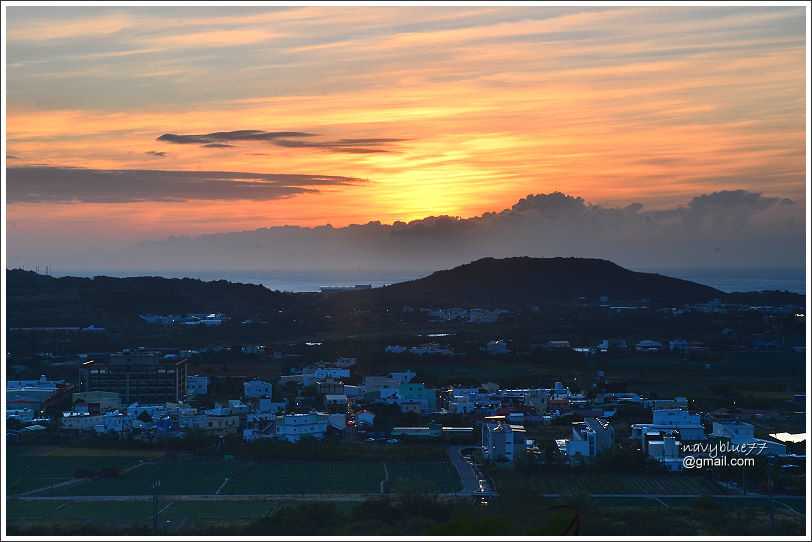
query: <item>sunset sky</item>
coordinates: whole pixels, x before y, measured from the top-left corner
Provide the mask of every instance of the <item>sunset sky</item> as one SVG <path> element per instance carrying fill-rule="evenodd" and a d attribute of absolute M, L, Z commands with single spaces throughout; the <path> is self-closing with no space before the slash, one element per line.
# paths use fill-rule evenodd
<path fill-rule="evenodd" d="M 805 11 L 803 7 L 530 6 L 130 7 L 6 6 L 6 97 L 7 232 L 12 246 L 61 244 L 118 245 L 170 236 L 249 230 L 272 226 L 407 221 L 432 215 L 473 216 L 508 208 L 526 195 L 561 191 L 597 204 L 623 207 L 637 201 L 647 209 L 674 208 L 703 193 L 737 189 L 805 202 Z"/>

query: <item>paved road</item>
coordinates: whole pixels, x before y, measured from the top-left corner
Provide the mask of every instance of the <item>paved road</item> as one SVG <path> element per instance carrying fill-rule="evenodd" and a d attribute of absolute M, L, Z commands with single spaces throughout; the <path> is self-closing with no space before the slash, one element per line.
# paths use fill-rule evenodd
<path fill-rule="evenodd" d="M 591 497 L 599 497 L 620 498 L 624 497 L 645 498 L 663 498 L 667 497 L 682 498 L 697 498 L 703 496 L 707 496 L 722 499 L 764 499 L 768 496 L 755 494 L 746 496 L 742 495 L 711 495 L 707 494 L 703 495 L 699 494 L 648 494 L 637 493 L 605 494 L 595 493 L 587 495 Z M 804 499 L 804 496 L 795 496 L 773 495 L 777 499 Z M 540 493 L 539 496 L 554 497 L 562 496 L 558 493 Z"/>
<path fill-rule="evenodd" d="M 246 501 L 265 500 L 276 501 L 280 500 L 301 501 L 361 501 L 367 498 L 379 497 L 381 494 L 362 494 L 296 494 L 224 495 L 201 494 L 197 495 L 160 495 L 161 501 Z M 153 495 L 88 496 L 64 496 L 26 497 L 20 496 L 17 500 L 27 502 L 62 501 L 145 501 L 152 501 Z M 13 500 L 10 496 L 6 501 Z"/>
<path fill-rule="evenodd" d="M 479 487 L 477 478 L 471 465 L 464 459 L 460 453 L 462 449 L 473 447 L 470 445 L 454 445 L 448 447 L 448 452 L 452 463 L 457 470 L 464 487 L 456 494 L 470 495 L 474 493 Z"/>

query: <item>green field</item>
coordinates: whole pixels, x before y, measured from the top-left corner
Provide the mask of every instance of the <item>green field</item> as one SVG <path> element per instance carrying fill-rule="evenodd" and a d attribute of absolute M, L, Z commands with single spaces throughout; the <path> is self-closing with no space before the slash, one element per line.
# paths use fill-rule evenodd
<path fill-rule="evenodd" d="M 7 519 L 39 519 L 47 516 L 56 508 L 65 504 L 58 502 L 28 502 L 8 500 L 6 507 L 6 515 Z"/>
<path fill-rule="evenodd" d="M 636 494 L 653 495 L 657 494 L 690 495 L 721 494 L 723 489 L 705 480 L 680 474 L 672 475 L 635 475 L 593 474 L 586 476 L 582 474 L 568 473 L 545 473 L 532 475 L 531 480 L 538 492 L 546 494 L 572 494 L 577 493 L 598 494 Z"/>
<path fill-rule="evenodd" d="M 385 477 L 384 468 L 380 462 L 354 462 L 350 461 L 318 462 L 278 461 L 280 462 L 259 462 L 255 463 L 228 482 L 220 493 L 237 495 L 252 494 L 313 494 L 336 493 L 379 493 L 380 483 Z"/>
<path fill-rule="evenodd" d="M 662 497 L 658 498 L 648 497 L 598 497 L 590 497 L 591 504 L 600 507 L 675 507 L 696 506 L 696 497 Z M 722 496 L 716 496 L 713 501 L 722 506 L 737 508 L 769 508 L 769 498 L 765 497 L 739 498 L 726 498 Z M 775 503 L 776 510 L 786 510 L 790 508 L 801 514 L 805 514 L 805 499 L 798 499 L 776 498 Z"/>
<path fill-rule="evenodd" d="M 55 520 L 114 519 L 127 520 L 152 518 L 154 509 L 152 501 L 109 501 L 29 502 L 9 500 L 7 504 L 7 518 L 13 520 Z M 171 519 L 250 519 L 262 517 L 290 504 L 278 501 L 175 501 L 169 502 L 159 499 L 159 520 Z"/>
<path fill-rule="evenodd" d="M 8 446 L 6 454 L 6 488 L 9 495 L 49 486 L 74 479 L 77 470 L 84 469 L 94 471 L 117 466 L 123 469 L 137 464 L 144 458 L 134 457 L 88 457 L 76 456 L 32 455 L 49 451 L 41 447 L 29 446 Z"/>
<path fill-rule="evenodd" d="M 59 489 L 53 493 L 59 496 L 102 496 L 125 495 L 147 495 L 153 493 L 153 481 L 160 481 L 159 494 L 187 495 L 213 495 L 230 475 L 246 465 L 246 463 L 237 461 L 185 461 L 175 463 L 147 464 L 123 475 L 118 479 L 103 479 Z"/>
<path fill-rule="evenodd" d="M 8 457 L 7 471 L 9 475 L 7 485 L 9 495 L 15 495 L 15 486 L 19 485 L 19 492 L 37 488 L 49 488 L 41 494 L 65 497 L 78 496 L 107 496 L 152 495 L 154 481 L 161 481 L 157 493 L 161 495 L 213 495 L 218 493 L 224 495 L 361 494 L 379 493 L 386 474 L 383 463 L 376 461 L 258 461 L 253 463 L 237 460 L 189 461 L 146 463 L 123 474 L 119 478 L 89 479 L 64 487 L 56 487 L 51 491 L 49 486 L 77 479 L 73 476 L 79 468 L 97 471 L 106 467 L 118 466 L 124 468 L 135 465 L 142 459 L 135 457 L 87 457 L 63 455 L 29 455 L 44 451 L 31 447 L 17 447 Z M 442 493 L 456 492 L 462 487 L 455 469 L 450 463 L 386 462 L 389 475 L 388 491 L 393 491 L 396 483 L 406 481 L 415 486 Z"/>
<path fill-rule="evenodd" d="M 52 511 L 45 519 L 59 519 L 63 520 L 74 519 L 117 519 L 124 518 L 131 519 L 152 517 L 153 511 L 153 503 L 146 501 L 120 502 L 116 501 L 78 501 L 69 503 Z"/>
<path fill-rule="evenodd" d="M 651 497 L 590 497 L 590 503 L 598 507 L 633 507 L 654 508 L 667 506 L 662 501 Z M 694 499 L 685 499 L 691 501 Z"/>
<path fill-rule="evenodd" d="M 444 493 L 452 493 L 462 489 L 462 485 L 456 470 L 450 463 L 418 463 L 386 462 L 389 475 L 389 482 L 386 490 L 396 489 L 399 483 L 404 482 L 414 487 L 421 488 L 428 488 L 431 492 Z"/>
<path fill-rule="evenodd" d="M 669 354 L 635 354 L 628 357 L 613 358 L 608 361 L 608 367 L 615 373 L 634 374 L 642 378 L 654 375 L 682 373 L 704 379 L 710 377 L 770 377 L 790 374 L 793 370 L 800 371 L 801 379 L 805 373 L 805 354 L 798 352 L 770 351 L 726 351 L 720 360 L 695 360 L 685 359 Z M 704 368 L 706 362 L 712 366 L 707 372 Z"/>
<path fill-rule="evenodd" d="M 286 505 L 283 503 L 267 501 L 175 501 L 161 507 L 159 518 L 164 519 L 180 519 L 184 518 L 197 519 L 250 519 L 267 516 Z"/>

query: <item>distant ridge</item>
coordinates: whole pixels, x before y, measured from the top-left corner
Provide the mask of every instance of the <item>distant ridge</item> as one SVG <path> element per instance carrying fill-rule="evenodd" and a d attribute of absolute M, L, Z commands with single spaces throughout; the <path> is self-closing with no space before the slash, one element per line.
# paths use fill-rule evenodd
<path fill-rule="evenodd" d="M 7 318 L 9 327 L 47 325 L 86 325 L 90 322 L 108 322 L 120 317 L 132 322 L 139 322 L 138 314 L 179 314 L 203 312 L 226 312 L 232 314 L 272 313 L 282 307 L 298 306 L 307 294 L 292 294 L 269 290 L 260 285 L 233 283 L 224 280 L 208 282 L 190 278 L 174 279 L 153 276 L 147 277 L 116 278 L 104 276 L 89 278 L 66 277 L 56 278 L 18 269 L 6 270 L 7 290 Z"/>
<path fill-rule="evenodd" d="M 656 274 L 631 271 L 606 260 L 579 258 L 544 258 L 516 257 L 501 259 L 487 257 L 447 270 L 434 272 L 428 277 L 362 292 L 349 292 L 331 295 L 351 296 L 375 303 L 438 304 L 466 305 L 477 304 L 497 306 L 534 303 L 570 301 L 582 297 L 595 301 L 606 295 L 612 304 L 647 299 L 654 303 L 686 303 L 701 302 L 724 297 L 724 293 L 714 288 L 689 281 Z"/>
<path fill-rule="evenodd" d="M 234 283 L 223 280 L 207 282 L 195 279 L 170 279 L 159 277 L 116 278 L 99 276 L 92 279 L 71 277 L 55 278 L 17 269 L 6 271 L 7 327 L 62 325 L 81 325 L 117 322 L 140 323 L 139 313 L 172 314 L 195 312 L 225 312 L 236 318 L 272 318 L 282 309 L 308 312 L 316 304 L 329 311 L 387 307 L 522 307 L 549 302 L 570 302 L 582 297 L 593 304 L 605 295 L 610 305 L 639 304 L 645 299 L 655 306 L 676 306 L 719 299 L 732 303 L 755 305 L 804 305 L 805 296 L 788 292 L 746 292 L 728 293 L 689 281 L 651 273 L 634 272 L 606 260 L 579 258 L 542 258 L 520 257 L 497 259 L 488 257 L 447 270 L 439 271 L 420 279 L 367 290 L 341 291 L 326 294 L 277 292 L 259 285 Z"/>

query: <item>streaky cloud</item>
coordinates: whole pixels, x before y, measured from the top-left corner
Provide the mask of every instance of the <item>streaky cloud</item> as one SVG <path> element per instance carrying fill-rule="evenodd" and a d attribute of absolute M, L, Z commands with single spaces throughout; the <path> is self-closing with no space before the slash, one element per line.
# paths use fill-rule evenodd
<path fill-rule="evenodd" d="M 270 132 L 259 130 L 235 130 L 237 131 L 219 132 L 215 132 L 207 134 L 197 134 L 183 135 L 167 133 L 160 136 L 155 140 L 179 144 L 206 144 L 219 143 L 231 141 L 272 141 L 279 138 L 288 137 L 312 137 L 318 135 L 305 132 L 288 131 L 274 132 Z"/>
<path fill-rule="evenodd" d="M 319 192 L 317 186 L 352 185 L 367 182 L 361 178 L 327 175 L 291 174 L 277 174 L 213 171 L 116 170 L 106 170 L 42 166 L 7 168 L 7 203 L 28 202 L 53 203 L 90 202 L 94 203 L 175 202 L 194 200 L 271 200 L 291 197 L 298 194 Z"/>
<path fill-rule="evenodd" d="M 286 131 L 271 132 L 259 130 L 239 130 L 224 132 L 214 132 L 207 134 L 177 134 L 167 133 L 160 136 L 155 140 L 177 144 L 198 144 L 205 148 L 231 148 L 237 146 L 226 142 L 234 142 L 255 141 L 268 143 L 276 146 L 288 148 L 304 148 L 321 149 L 335 152 L 359 154 L 389 152 L 389 150 L 380 147 L 407 140 L 402 138 L 345 138 L 332 141 L 315 141 L 307 139 L 294 139 L 315 137 L 320 135 L 306 132 Z"/>

